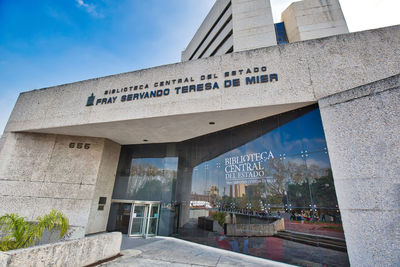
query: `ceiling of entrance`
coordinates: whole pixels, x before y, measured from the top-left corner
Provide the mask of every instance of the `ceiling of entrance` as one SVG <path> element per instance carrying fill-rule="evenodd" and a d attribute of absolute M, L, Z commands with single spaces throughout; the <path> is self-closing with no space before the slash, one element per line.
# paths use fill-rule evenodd
<path fill-rule="evenodd" d="M 170 116 L 123 121 L 115 121 L 103 123 L 90 124 L 35 130 L 31 130 L 28 132 L 34 132 L 69 135 L 97 137 L 107 138 L 121 144 L 163 143 L 170 142 L 178 142 L 221 130 L 256 120 L 296 109 L 312 104 L 312 102 L 304 102 L 291 104 L 230 110 Z"/>

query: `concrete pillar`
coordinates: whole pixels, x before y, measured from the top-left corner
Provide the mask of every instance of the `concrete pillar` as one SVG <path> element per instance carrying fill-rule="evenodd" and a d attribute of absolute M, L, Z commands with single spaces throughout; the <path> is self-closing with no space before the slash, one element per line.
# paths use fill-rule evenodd
<path fill-rule="evenodd" d="M 27 218 L 32 221 L 54 209 L 64 212 L 72 225 L 87 227 L 89 218 L 89 214 L 93 201 L 98 203 L 98 196 L 106 196 L 98 179 L 102 181 L 108 179 L 109 173 L 115 173 L 119 154 L 119 145 L 102 138 L 97 138 L 33 133 L 18 133 L 6 132 L 3 139 L 3 144 L 0 153 L 0 214 L 11 213 L 16 213 Z M 105 223 L 108 216 L 108 211 L 104 210 L 102 214 Z M 111 199 L 111 193 L 107 197 L 108 205 Z M 100 221 L 99 216 L 94 217 Z M 109 194 L 110 189 L 106 189 Z"/>
<path fill-rule="evenodd" d="M 330 157 L 339 206 L 341 213 L 350 262 L 352 266 L 400 266 L 400 101 L 400 74 L 392 77 L 330 96 L 319 100 L 320 109 Z"/>
<path fill-rule="evenodd" d="M 91 205 L 88 222 L 86 229 L 86 234 L 102 232 L 106 230 L 111 204 L 112 196 L 116 175 L 121 146 L 113 141 L 108 140 L 104 140 L 104 146 L 101 161 L 99 167 L 96 184 L 94 194 Z M 106 202 L 104 207 L 99 209 L 99 201 L 100 197 L 106 198 Z"/>
<path fill-rule="evenodd" d="M 293 2 L 282 14 L 282 20 L 285 24 L 286 31 L 289 42 L 294 42 L 314 39 L 341 34 L 349 32 L 340 4 L 338 0 L 302 0 L 304 1 Z"/>
<path fill-rule="evenodd" d="M 232 0 L 232 9 L 233 31 L 233 40 L 234 52 L 243 51 L 263 47 L 273 46 L 277 44 L 270 0 Z"/>
<path fill-rule="evenodd" d="M 190 219 L 190 198 L 191 194 L 192 182 L 193 166 L 192 168 L 185 159 L 179 158 L 177 178 L 176 191 L 176 196 L 175 194 L 176 201 L 180 204 L 179 219 L 179 227 L 183 227 Z"/>

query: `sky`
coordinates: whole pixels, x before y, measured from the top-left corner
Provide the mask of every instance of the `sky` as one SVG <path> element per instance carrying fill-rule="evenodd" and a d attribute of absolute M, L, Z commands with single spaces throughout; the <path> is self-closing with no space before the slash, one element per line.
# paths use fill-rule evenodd
<path fill-rule="evenodd" d="M 26 91 L 109 75 L 172 63 L 179 62 L 181 54 L 216 0 L 59 0 L 0 0 L 0 133 L 2 133 L 19 94 Z M 351 32 L 400 24 L 400 0 L 340 0 L 345 17 Z M 280 13 L 294 0 L 271 0 L 275 23 L 280 21 Z"/>

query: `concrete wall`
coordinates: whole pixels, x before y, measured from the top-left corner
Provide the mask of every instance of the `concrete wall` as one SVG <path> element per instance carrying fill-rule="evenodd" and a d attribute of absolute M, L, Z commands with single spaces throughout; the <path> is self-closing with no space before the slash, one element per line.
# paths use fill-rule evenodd
<path fill-rule="evenodd" d="M 217 0 L 191 41 L 187 47 L 182 53 L 181 61 L 185 61 L 226 54 L 233 46 L 233 52 L 238 52 L 258 48 L 272 46 L 277 44 L 270 0 Z"/>
<path fill-rule="evenodd" d="M 35 242 L 35 246 L 38 245 L 42 245 L 59 242 L 60 241 L 68 241 L 78 239 L 85 237 L 85 228 L 81 226 L 72 226 L 70 225 L 67 232 L 66 233 L 60 240 L 60 236 L 61 232 L 59 229 L 54 230 L 54 229 L 50 231 L 44 230 L 41 239 Z"/>
<path fill-rule="evenodd" d="M 108 141 L 98 138 L 30 133 L 7 133 L 4 146 L 0 153 L 0 214 L 11 213 L 16 213 L 27 218 L 33 222 L 37 217 L 47 213 L 54 209 L 61 211 L 68 217 L 71 225 L 82 226 L 86 227 L 93 197 L 97 191 L 96 186 L 99 176 L 101 181 L 109 178 L 113 181 L 116 170 L 116 162 L 119 156 L 119 149 L 113 145 L 111 149 Z M 90 144 L 90 149 L 76 147 L 76 143 Z M 100 167 L 101 162 L 103 158 L 112 158 L 108 163 Z M 70 143 L 75 143 L 75 149 L 70 147 Z"/>
<path fill-rule="evenodd" d="M 273 46 L 277 44 L 270 0 L 232 0 L 233 38 L 233 42 L 234 52 L 238 52 L 263 47 Z"/>
<path fill-rule="evenodd" d="M 243 236 L 252 237 L 269 236 L 273 236 L 279 232 L 277 231 L 281 231 L 285 230 L 284 223 L 284 219 L 279 219 L 272 223 L 252 224 L 246 223 L 248 224 L 227 224 L 227 231 L 226 235 L 229 236 Z"/>
<path fill-rule="evenodd" d="M 145 138 L 153 143 L 176 142 L 213 132 L 304 106 L 316 101 L 323 97 L 397 74 L 400 57 L 400 25 L 369 31 L 354 33 L 236 53 L 142 70 L 27 92 L 20 95 L 6 128 L 5 132 L 16 131 L 41 132 L 82 136 L 93 136 L 107 138 L 121 144 L 141 144 Z M 98 98 L 106 97 L 103 91 L 143 84 L 149 84 L 149 89 L 128 91 L 129 94 L 154 90 L 154 83 L 184 77 L 192 77 L 194 82 L 168 86 L 171 90 L 170 95 L 127 102 L 120 102 L 121 93 L 112 95 L 118 97 L 117 101 L 113 104 L 86 106 L 87 100 L 92 93 Z M 226 72 L 235 71 L 262 66 L 268 67 L 266 73 L 277 73 L 280 81 L 247 85 L 243 78 L 256 74 L 246 74 L 224 77 Z M 185 85 L 208 82 L 218 82 L 220 88 L 206 91 L 175 94 L 175 87 Z M 241 78 L 241 85 L 237 87 L 224 87 L 224 79 Z M 214 74 L 218 77 L 203 82 L 200 75 Z M 215 121 L 215 125 L 208 125 L 209 121 Z"/>
<path fill-rule="evenodd" d="M 400 134 L 400 74 L 386 79 L 382 80 L 324 98 L 319 101 L 320 107 L 332 168 L 336 192 L 341 213 L 350 262 L 352 266 L 400 266 L 400 260 Z"/>
<path fill-rule="evenodd" d="M 107 226 L 109 212 L 111 204 L 112 195 L 120 152 L 121 145 L 108 140 L 104 140 L 104 150 L 99 168 L 99 171 L 94 194 L 91 205 L 88 223 L 88 225 L 86 229 L 86 233 L 95 233 L 105 231 Z M 106 203 L 103 210 L 98 210 L 100 197 L 107 197 Z"/>
<path fill-rule="evenodd" d="M 224 24 L 232 14 L 232 8 L 230 7 L 221 18 L 220 17 L 225 9 L 230 5 L 231 0 L 217 0 L 195 34 L 185 50 L 182 52 L 181 61 L 187 61 L 193 59 L 198 59 L 207 47 L 211 44 L 213 39 L 216 37 L 218 32 L 222 29 Z M 217 22 L 217 21 L 219 17 L 221 21 Z"/>
<path fill-rule="evenodd" d="M 226 54 L 231 47 L 233 47 L 232 27 L 232 20 L 230 20 L 216 37 L 215 40 L 206 47 L 203 52 L 199 53 L 199 56 L 194 59 L 209 57 L 209 56 L 222 55 Z"/>
<path fill-rule="evenodd" d="M 38 267 L 52 266 L 69 267 L 84 266 L 92 264 L 102 260 L 110 258 L 119 254 L 122 238 L 121 233 L 117 232 L 96 235 L 80 239 L 33 247 L 29 248 L 4 252 L 0 252 L 0 266 L 7 267 L 33 266 Z"/>
<path fill-rule="evenodd" d="M 6 139 L 4 135 L 1 135 L 0 138 L 0 153 L 4 145 L 5 141 L 5 139 Z"/>
<path fill-rule="evenodd" d="M 198 219 L 196 218 L 201 217 L 203 216 L 208 217 L 209 215 L 209 210 L 207 209 L 190 209 L 189 212 L 189 217 L 190 219 L 194 218 Z"/>
<path fill-rule="evenodd" d="M 282 14 L 282 21 L 284 22 L 289 42 L 295 42 L 319 38 L 341 34 L 349 32 L 347 26 L 340 4 L 338 0 L 304 0 L 302 1 L 292 3 Z"/>

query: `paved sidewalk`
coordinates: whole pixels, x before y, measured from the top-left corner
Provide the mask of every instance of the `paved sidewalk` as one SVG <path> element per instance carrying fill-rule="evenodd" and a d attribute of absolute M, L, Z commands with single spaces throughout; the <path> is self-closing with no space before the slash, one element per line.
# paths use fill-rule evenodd
<path fill-rule="evenodd" d="M 216 266 L 220 267 L 225 266 L 283 266 L 293 266 L 286 264 L 263 259 L 233 252 L 206 246 L 170 237 L 156 237 L 147 239 L 137 238 L 130 238 L 123 236 L 121 251 L 122 256 L 112 261 L 101 264 L 102 267 L 109 266 L 109 267 L 136 266 Z"/>

